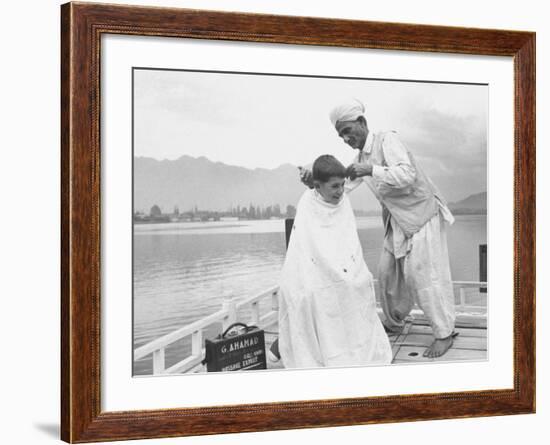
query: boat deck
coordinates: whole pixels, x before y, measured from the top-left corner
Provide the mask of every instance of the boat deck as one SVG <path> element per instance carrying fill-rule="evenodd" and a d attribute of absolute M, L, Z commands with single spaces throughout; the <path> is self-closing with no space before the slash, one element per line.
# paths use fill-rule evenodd
<path fill-rule="evenodd" d="M 455 337 L 451 349 L 441 357 L 435 358 L 423 357 L 423 353 L 433 341 L 432 330 L 423 316 L 418 316 L 409 318 L 400 334 L 389 334 L 390 342 L 392 346 L 393 356 L 392 364 L 403 364 L 429 362 L 483 361 L 487 359 L 487 332 L 485 320 L 476 317 L 458 316 L 455 330 L 459 335 Z M 265 332 L 266 349 L 267 351 L 276 338 L 278 329 L 275 327 Z M 274 363 L 267 361 L 268 369 L 284 369 L 282 361 Z"/>
<path fill-rule="evenodd" d="M 428 358 L 423 356 L 424 351 L 433 342 L 433 338 L 431 329 L 428 325 L 410 322 L 406 324 L 401 334 L 390 336 L 392 347 L 394 364 L 441 361 L 478 361 L 487 359 L 487 332 L 486 328 L 477 328 L 469 326 L 458 327 L 454 330 L 460 335 L 454 338 L 453 344 L 449 351 L 441 357 L 435 358 Z"/>
<path fill-rule="evenodd" d="M 247 324 L 261 327 L 265 334 L 265 344 L 267 351 L 279 335 L 278 322 L 278 288 L 275 286 L 260 293 L 239 301 L 229 298 L 224 300 L 222 307 L 219 311 L 176 330 L 137 348 L 134 352 L 134 360 L 147 359 L 152 360 L 152 375 L 205 372 L 203 361 L 206 352 L 202 346 L 206 338 L 213 338 L 220 333 L 223 326 L 229 326 L 239 320 L 245 320 Z M 389 336 L 392 347 L 394 364 L 407 364 L 423 362 L 462 362 L 487 360 L 487 303 L 486 282 L 452 282 L 459 289 L 455 296 L 456 314 L 455 330 L 458 334 L 449 351 L 439 358 L 427 358 L 422 355 L 433 341 L 432 331 L 428 321 L 419 308 L 413 308 L 402 330 L 398 333 Z M 191 350 L 184 357 L 179 357 L 167 366 L 165 355 L 167 348 L 188 337 L 191 344 Z M 274 363 L 268 360 L 267 365 L 268 369 L 284 369 L 284 360 Z M 383 318 L 382 309 L 378 308 L 379 315 Z"/>

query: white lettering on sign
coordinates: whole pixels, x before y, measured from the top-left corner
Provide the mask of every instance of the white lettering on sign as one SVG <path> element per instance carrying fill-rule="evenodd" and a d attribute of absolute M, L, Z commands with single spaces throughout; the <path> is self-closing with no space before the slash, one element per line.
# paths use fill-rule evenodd
<path fill-rule="evenodd" d="M 244 360 L 242 364 L 243 364 L 243 367 L 245 367 L 258 362 L 258 357 L 256 357 L 246 360 Z"/>
<path fill-rule="evenodd" d="M 228 345 L 223 345 L 220 350 L 224 354 L 228 352 L 231 352 L 257 345 L 259 342 L 259 337 L 251 337 L 246 339 L 233 342 Z"/>
<path fill-rule="evenodd" d="M 239 362 L 237 362 L 222 368 L 221 371 L 231 371 L 235 370 L 240 369 L 241 365 Z"/>

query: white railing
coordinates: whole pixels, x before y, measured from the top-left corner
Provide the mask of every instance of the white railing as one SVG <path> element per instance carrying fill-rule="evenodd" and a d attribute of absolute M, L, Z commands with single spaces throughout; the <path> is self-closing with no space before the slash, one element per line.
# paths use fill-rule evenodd
<path fill-rule="evenodd" d="M 204 356 L 203 339 L 203 333 L 204 329 L 215 323 L 222 323 L 222 331 L 237 321 L 239 311 L 249 308 L 250 314 L 249 324 L 258 326 L 264 329 L 278 322 L 278 300 L 277 295 L 278 287 L 274 286 L 256 295 L 239 301 L 229 298 L 224 299 L 221 310 L 214 313 L 148 343 L 134 350 L 134 360 L 138 360 L 152 354 L 153 358 L 153 375 L 191 372 L 202 367 L 202 361 Z M 191 355 L 187 357 L 166 369 L 165 358 L 165 350 L 171 344 L 191 335 Z M 271 298 L 271 309 L 262 315 L 260 311 L 260 302 L 267 298 Z"/>
<path fill-rule="evenodd" d="M 278 285 L 257 294 L 239 301 L 229 298 L 224 299 L 221 310 L 148 343 L 134 350 L 134 360 L 138 360 L 152 354 L 153 358 L 153 375 L 194 372 L 203 369 L 202 361 L 204 356 L 203 337 L 204 329 L 215 323 L 222 323 L 222 331 L 237 321 L 239 311 L 247 308 L 251 311 L 248 323 L 264 329 L 278 323 Z M 479 313 L 485 306 L 466 304 L 466 288 L 479 288 L 487 289 L 487 283 L 474 281 L 454 281 L 453 285 L 458 288 L 459 302 L 456 307 L 458 313 Z M 191 355 L 187 357 L 170 367 L 166 369 L 165 360 L 165 350 L 171 344 L 191 335 Z M 260 301 L 271 298 L 271 309 L 264 314 L 260 313 Z"/>
<path fill-rule="evenodd" d="M 456 311 L 459 313 L 474 313 L 479 312 L 480 309 L 485 308 L 485 310 L 487 305 L 483 306 L 468 304 L 466 302 L 467 297 L 466 292 L 466 288 L 474 288 L 485 289 L 485 292 L 487 292 L 487 282 L 465 281 L 453 281 L 453 285 L 458 288 L 459 294 L 459 304 L 456 305 Z"/>

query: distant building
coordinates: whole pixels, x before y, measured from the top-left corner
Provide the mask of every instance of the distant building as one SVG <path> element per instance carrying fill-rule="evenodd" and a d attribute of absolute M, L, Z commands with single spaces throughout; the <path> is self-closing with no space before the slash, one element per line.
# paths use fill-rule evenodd
<path fill-rule="evenodd" d="M 162 215 L 162 213 L 160 207 L 157 205 L 153 205 L 150 210 L 150 216 L 153 217 L 158 217 Z"/>

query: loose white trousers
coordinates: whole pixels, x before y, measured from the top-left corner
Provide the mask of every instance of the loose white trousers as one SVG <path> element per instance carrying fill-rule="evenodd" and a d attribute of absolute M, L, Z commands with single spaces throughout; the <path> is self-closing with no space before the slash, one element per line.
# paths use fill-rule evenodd
<path fill-rule="evenodd" d="M 455 302 L 450 270 L 445 221 L 442 215 L 438 213 L 423 226 L 409 241 L 408 252 L 398 259 L 391 248 L 393 242 L 386 242 L 380 258 L 378 274 L 380 284 L 382 308 L 386 319 L 385 323 L 390 328 L 399 328 L 404 326 L 404 321 L 412 309 L 415 301 L 430 321 L 434 336 L 438 338 L 445 338 L 453 333 L 455 322 Z M 386 236 L 392 236 L 390 227 Z"/>

